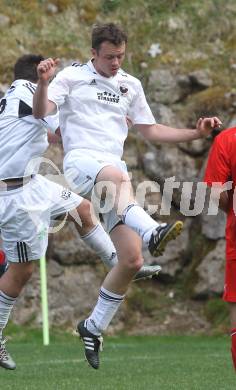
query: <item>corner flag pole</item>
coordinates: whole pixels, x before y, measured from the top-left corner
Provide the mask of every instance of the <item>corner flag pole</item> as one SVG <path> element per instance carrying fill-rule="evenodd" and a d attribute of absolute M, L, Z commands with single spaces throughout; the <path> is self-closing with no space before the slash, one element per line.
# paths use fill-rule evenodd
<path fill-rule="evenodd" d="M 48 310 L 48 306 L 47 285 L 47 279 L 46 264 L 46 260 L 45 256 L 44 256 L 40 258 L 40 269 L 41 289 L 41 305 L 42 311 L 43 331 L 43 345 L 47 346 L 48 344 L 49 346 L 49 331 Z"/>

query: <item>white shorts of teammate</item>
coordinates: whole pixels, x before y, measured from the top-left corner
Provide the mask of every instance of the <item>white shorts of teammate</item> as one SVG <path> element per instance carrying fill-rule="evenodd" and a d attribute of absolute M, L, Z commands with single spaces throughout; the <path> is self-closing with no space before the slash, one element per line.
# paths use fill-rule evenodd
<path fill-rule="evenodd" d="M 34 260 L 38 260 L 40 257 L 45 255 L 48 243 L 48 234 L 50 221 L 65 213 L 75 209 L 80 205 L 83 199 L 69 190 L 60 185 L 49 180 L 40 175 L 35 175 L 32 179 L 23 186 L 16 189 L 8 190 L 0 189 L 0 227 L 3 244 L 3 249 L 9 262 L 22 263 Z"/>
<path fill-rule="evenodd" d="M 101 152 L 96 154 L 96 158 L 91 155 L 89 150 L 85 152 L 76 149 L 71 151 L 65 156 L 64 163 L 64 174 L 70 188 L 78 194 L 84 197 L 92 200 L 93 193 L 92 191 L 95 185 L 96 180 L 97 176 L 102 169 L 106 166 L 113 166 L 117 168 L 123 172 L 127 174 L 127 167 L 125 162 L 119 158 L 115 159 L 114 156 L 110 156 L 110 161 L 108 155 L 104 156 Z M 116 210 L 108 206 L 109 211 L 103 213 L 101 207 L 101 212 L 106 230 L 109 232 L 119 223 L 121 223 L 121 219 L 117 215 Z M 96 209 L 95 203 L 94 205 L 95 209 Z"/>

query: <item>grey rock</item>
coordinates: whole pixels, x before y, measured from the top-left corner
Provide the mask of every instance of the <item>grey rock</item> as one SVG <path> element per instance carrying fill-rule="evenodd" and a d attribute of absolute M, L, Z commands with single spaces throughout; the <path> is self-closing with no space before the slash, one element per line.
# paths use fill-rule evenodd
<path fill-rule="evenodd" d="M 5 28 L 9 26 L 10 24 L 10 19 L 7 15 L 1 14 L 0 15 L 0 28 Z"/>
<path fill-rule="evenodd" d="M 175 146 L 163 144 L 160 148 L 156 149 L 152 148 L 149 152 L 145 153 L 143 157 L 143 161 L 145 174 L 154 179 L 160 178 L 162 180 L 175 176 L 176 181 L 193 181 L 197 176 L 197 170 L 195 166 L 195 160 L 184 154 Z"/>
<path fill-rule="evenodd" d="M 106 273 L 99 268 L 86 265 L 75 266 L 64 267 L 64 272 L 59 276 L 53 276 L 48 271 L 48 295 L 49 323 L 53 326 L 59 326 L 74 329 L 78 321 L 82 320 L 88 316 L 96 303 L 101 285 Z M 32 278 L 27 285 L 27 289 L 31 290 L 34 289 L 35 295 L 34 299 L 30 299 L 27 293 L 22 294 L 15 305 L 11 318 L 14 323 L 22 325 L 29 324 L 36 326 L 42 326 L 42 320 L 39 272 L 35 272 Z M 115 317 L 110 326 L 108 331 L 109 335 L 124 328 L 124 317 L 125 305 L 123 305 Z"/>
<path fill-rule="evenodd" d="M 149 84 L 150 91 L 154 91 L 153 96 L 155 102 L 165 104 L 170 104 L 180 101 L 183 94 L 182 91 L 178 86 L 176 80 L 174 76 L 169 70 L 165 69 L 161 69 L 157 70 L 154 70 L 150 73 Z"/>
<path fill-rule="evenodd" d="M 51 277 L 58 277 L 62 275 L 63 275 L 64 271 L 64 267 L 62 267 L 59 263 L 52 259 L 50 259 L 50 261 L 48 263 L 48 272 Z"/>
<path fill-rule="evenodd" d="M 51 14 L 55 14 L 59 12 L 57 11 L 59 11 L 57 6 L 56 5 L 52 3 L 48 3 L 46 6 L 46 8 L 47 12 Z"/>
<path fill-rule="evenodd" d="M 175 113 L 174 113 L 172 109 L 167 106 L 163 104 L 157 103 L 152 103 L 151 102 L 150 107 L 155 118 L 157 123 L 159 123 L 179 128 L 183 127 L 182 123 Z"/>
<path fill-rule="evenodd" d="M 47 150 L 44 154 L 45 161 L 40 165 L 40 171 L 39 173 L 43 175 L 51 174 L 56 176 L 64 174 L 63 173 L 63 152 L 62 145 L 60 144 L 50 144 Z"/>
<path fill-rule="evenodd" d="M 184 89 L 189 90 L 191 89 L 191 81 L 188 75 L 177 75 L 176 79 L 177 83 L 180 87 Z"/>
<path fill-rule="evenodd" d="M 224 285 L 224 278 L 225 256 L 225 241 L 226 240 L 222 239 L 217 242 L 218 243 L 213 251 L 209 252 L 198 267 L 197 270 L 199 280 L 194 288 L 194 292 L 197 297 L 206 297 L 217 294 L 222 294 Z"/>
<path fill-rule="evenodd" d="M 73 223 L 71 222 L 65 225 L 58 233 L 54 234 L 54 244 L 53 248 L 52 257 L 58 261 L 62 264 L 66 265 L 77 264 L 94 264 L 98 259 L 97 254 L 90 249 L 82 240 L 79 235 Z"/>
<path fill-rule="evenodd" d="M 150 151 L 141 156 L 145 174 L 152 180 L 160 184 L 162 191 L 164 191 L 164 196 L 171 197 L 175 203 L 179 208 L 181 200 L 186 204 L 186 200 L 182 195 L 182 187 L 184 182 L 196 182 L 198 174 L 194 159 L 184 154 L 175 146 L 164 144 L 158 149 L 150 146 Z M 187 194 L 188 198 L 192 203 L 194 195 L 190 190 Z M 173 191 L 171 189 L 171 182 L 176 187 Z M 173 195 L 170 193 L 173 192 Z"/>
<path fill-rule="evenodd" d="M 182 152 L 192 157 L 203 157 L 210 147 L 210 141 L 207 139 L 198 139 L 191 142 L 187 142 L 178 144 L 178 147 L 181 151 Z"/>
<path fill-rule="evenodd" d="M 235 127 L 236 127 L 236 115 L 233 115 L 229 122 L 227 126 L 228 128 Z"/>
<path fill-rule="evenodd" d="M 211 78 L 210 79 L 210 74 L 208 70 L 204 70 L 200 69 L 190 73 L 188 76 L 189 76 L 193 88 L 195 87 L 201 89 L 205 89 L 211 87 L 213 84 L 213 82 Z"/>
<path fill-rule="evenodd" d="M 225 237 L 225 236 L 226 214 L 222 211 L 220 209 L 217 215 L 208 215 L 204 213 L 203 213 L 201 217 L 202 227 L 202 234 L 206 237 L 212 240 L 217 240 Z"/>
<path fill-rule="evenodd" d="M 183 267 L 183 263 L 181 260 L 183 257 L 183 255 L 187 248 L 189 239 L 189 227 L 190 221 L 185 221 L 183 230 L 180 236 L 176 238 L 176 240 L 169 242 L 165 250 L 163 255 L 157 258 L 152 257 L 147 249 L 143 249 L 143 255 L 145 259 L 145 263 L 150 264 L 159 264 L 162 268 L 161 272 L 159 275 L 160 279 L 173 280 L 181 270 Z"/>
<path fill-rule="evenodd" d="M 183 101 L 189 94 L 203 90 L 212 86 L 213 82 L 211 78 L 208 70 L 202 70 L 204 69 L 197 70 L 186 75 L 181 75 L 175 74 L 169 70 L 165 69 L 159 69 L 157 70 L 153 70 L 150 74 L 149 80 L 148 84 L 151 96 L 155 102 L 163 104 L 171 105 L 171 104 Z"/>
<path fill-rule="evenodd" d="M 169 31 L 174 32 L 178 30 L 184 30 L 186 25 L 186 22 L 184 16 L 180 18 L 180 17 L 175 16 L 171 16 L 168 20 L 167 23 L 167 27 Z"/>
<path fill-rule="evenodd" d="M 0 98 L 3 97 L 3 96 L 6 92 L 9 87 L 9 85 L 7 84 L 0 83 Z"/>

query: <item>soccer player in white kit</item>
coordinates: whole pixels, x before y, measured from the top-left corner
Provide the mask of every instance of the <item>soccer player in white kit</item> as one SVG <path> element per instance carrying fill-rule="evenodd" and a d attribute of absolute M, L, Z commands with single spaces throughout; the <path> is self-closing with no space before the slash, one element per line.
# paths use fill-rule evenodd
<path fill-rule="evenodd" d="M 41 62 L 38 68 L 39 82 L 34 96 L 33 113 L 37 119 L 55 112 L 59 109 L 61 133 L 65 152 L 64 171 L 69 182 L 81 195 L 86 196 L 100 183 L 111 183 L 111 188 L 116 188 L 116 192 L 113 196 L 114 206 L 110 212 L 103 214 L 104 221 L 117 250 L 119 262 L 109 273 L 103 283 L 96 306 L 88 318 L 78 324 L 78 331 L 84 343 L 86 359 L 95 370 L 99 367 L 99 350 L 102 341 L 101 334 L 107 327 L 123 300 L 131 279 L 143 263 L 141 252 L 142 240 L 148 247 L 153 256 L 161 255 L 167 242 L 180 234 L 182 222 L 178 221 L 170 225 L 157 223 L 135 202 L 126 166 L 122 158 L 124 142 L 128 134 L 127 117 L 131 120 L 134 126 L 143 136 L 151 141 L 168 142 L 178 142 L 194 140 L 208 135 L 214 127 L 220 126 L 218 117 L 199 119 L 194 130 L 173 128 L 156 123 L 146 100 L 140 81 L 120 68 L 124 59 L 127 40 L 127 35 L 116 25 L 111 23 L 94 27 L 92 34 L 92 59 L 83 65 L 75 64 L 58 73 L 49 86 L 49 81 L 54 77 L 57 61 L 50 58 Z"/>
<path fill-rule="evenodd" d="M 87 245 L 94 249 L 108 267 L 114 265 L 117 260 L 115 248 L 109 237 L 100 224 L 94 222 L 90 214 L 91 210 L 90 202 L 75 194 L 71 191 L 37 174 L 42 155 L 47 148 L 47 129 L 54 132 L 58 129 L 59 123 L 58 115 L 45 118 L 41 120 L 35 119 L 32 115 L 32 102 L 37 80 L 37 66 L 44 57 L 30 54 L 19 58 L 14 67 L 15 80 L 10 87 L 0 102 L 0 219 L 0 226 L 4 252 L 10 265 L 8 270 L 0 279 L 0 366 L 9 369 L 15 369 L 16 365 L 7 351 L 3 337 L 3 330 L 6 326 L 13 306 L 22 289 L 32 274 L 34 261 L 44 255 L 47 247 L 48 239 L 48 231 L 50 220 L 69 212 L 81 237 Z"/>
<path fill-rule="evenodd" d="M 48 180 L 42 176 L 37 174 L 40 157 L 47 148 L 47 130 L 55 132 L 59 125 L 58 116 L 36 120 L 32 115 L 32 102 L 37 80 L 37 66 L 44 57 L 35 55 L 25 55 L 18 59 L 14 68 L 15 80 L 10 87 L 0 102 L 0 213 L 0 226 L 4 252 L 10 265 L 8 269 L 0 279 L 0 366 L 9 369 L 15 369 L 16 365 L 7 351 L 3 337 L 3 330 L 6 326 L 13 306 L 22 289 L 30 277 L 33 271 L 33 260 L 37 260 L 44 255 L 47 247 L 50 220 L 68 212 L 74 213 L 81 226 L 77 225 L 79 233 L 86 236 L 98 228 L 101 232 L 104 240 L 109 243 L 110 239 L 100 225 L 95 226 L 90 215 L 90 203 L 62 186 Z M 29 162 L 36 162 L 28 166 Z"/>
<path fill-rule="evenodd" d="M 67 189 L 37 174 L 38 168 L 42 159 L 41 156 L 48 146 L 47 137 L 54 138 L 54 132 L 58 132 L 59 120 L 58 115 L 48 117 L 41 120 L 35 119 L 32 115 L 32 100 L 38 78 L 37 73 L 37 66 L 44 57 L 37 55 L 30 54 L 19 57 L 14 68 L 14 81 L 0 102 L 0 146 L 1 150 L 0 159 L 0 227 L 3 240 L 3 245 L 8 261 L 11 265 L 8 272 L 0 278 L 0 366 L 9 369 L 14 369 L 16 365 L 7 351 L 3 337 L 3 330 L 6 326 L 12 309 L 18 295 L 33 271 L 33 264 L 31 260 L 38 260 L 45 252 L 48 240 L 48 229 L 50 220 L 62 215 L 69 211 L 68 217 L 73 221 L 83 241 L 94 250 L 108 268 L 114 266 L 118 261 L 114 245 L 100 224 L 90 215 L 91 207 L 89 201 L 83 199 Z M 134 281 L 157 274 L 160 270 L 159 265 L 149 266 L 145 265 L 135 276 Z"/>

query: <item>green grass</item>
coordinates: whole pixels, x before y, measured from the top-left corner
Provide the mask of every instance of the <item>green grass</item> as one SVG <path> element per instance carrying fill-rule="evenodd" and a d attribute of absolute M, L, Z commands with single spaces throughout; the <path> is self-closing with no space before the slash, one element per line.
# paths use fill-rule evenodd
<path fill-rule="evenodd" d="M 231 365 L 229 338 L 225 336 L 218 337 L 196 336 L 184 336 L 110 337 L 105 337 L 105 350 L 101 354 L 101 366 L 98 372 L 88 367 L 84 360 L 82 345 L 77 337 L 73 337 L 69 335 L 57 335 L 53 337 L 50 346 L 46 347 L 42 346 L 39 333 L 29 331 L 27 340 L 23 332 L 9 343 L 9 350 L 17 363 L 17 368 L 14 372 L 0 369 L 0 378 L 1 388 L 5 390 L 112 390 L 209 390 L 235 390 L 235 375 Z"/>

